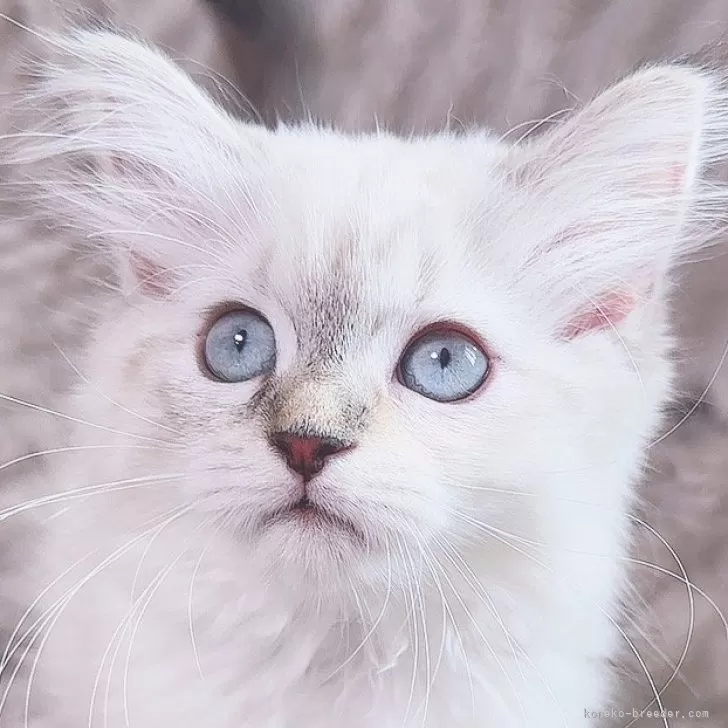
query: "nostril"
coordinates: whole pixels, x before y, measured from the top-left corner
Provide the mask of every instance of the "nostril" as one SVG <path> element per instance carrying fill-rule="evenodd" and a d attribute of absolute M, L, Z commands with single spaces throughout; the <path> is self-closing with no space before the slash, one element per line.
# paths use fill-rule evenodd
<path fill-rule="evenodd" d="M 347 448 L 347 445 L 341 441 L 333 438 L 321 438 L 318 448 L 318 457 L 325 458 L 335 454 Z"/>
<path fill-rule="evenodd" d="M 307 480 L 320 471 L 323 467 L 327 458 L 351 447 L 351 445 L 337 438 L 324 436 L 303 435 L 289 432 L 277 432 L 270 435 L 270 440 L 274 447 L 280 451 L 286 459 L 288 466 Z"/>

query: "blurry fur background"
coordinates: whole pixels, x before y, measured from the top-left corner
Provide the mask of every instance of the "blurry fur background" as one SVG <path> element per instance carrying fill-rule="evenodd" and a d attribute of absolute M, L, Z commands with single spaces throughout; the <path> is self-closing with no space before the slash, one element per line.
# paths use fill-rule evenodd
<path fill-rule="evenodd" d="M 388 127 L 405 133 L 485 124 L 515 139 L 549 124 L 642 61 L 676 57 L 718 40 L 728 31 L 728 0 L 335 0 L 172 0 L 115 0 L 104 5 L 87 1 L 83 7 L 163 46 L 234 111 L 251 117 L 249 101 L 267 124 L 309 116 L 349 129 Z M 728 241 L 704 261 L 694 261 L 682 270 L 675 305 L 681 336 L 681 396 L 666 425 L 666 436 L 653 447 L 651 468 L 635 523 L 634 588 L 623 625 L 632 643 L 615 666 L 624 688 L 614 708 L 629 711 L 647 706 L 651 696 L 648 679 L 634 652 L 638 652 L 658 687 L 664 687 L 684 653 L 681 667 L 662 695 L 666 710 L 708 711 L 710 718 L 669 720 L 669 726 L 728 727 L 728 634 L 715 606 L 728 613 L 728 369 L 717 371 L 728 340 Z M 62 433 L 63 420 L 7 398 L 47 408 L 77 375 L 61 354 L 79 345 L 93 313 L 84 306 L 84 291 L 104 274 L 97 261 L 78 258 L 55 232 L 34 227 L 22 220 L 23 210 L 0 195 L 0 396 L 0 463 L 34 450 L 50 448 Z M 18 52 L 43 54 L 43 42 L 13 23 L 0 19 L 0 99 L 23 87 L 11 58 Z M 59 27 L 71 3 L 42 0 L 0 0 L 0 12 L 31 29 Z M 694 620 L 682 569 L 714 603 L 694 591 Z M 0 540 L 28 536 L 5 521 Z M 0 134 L 9 131 L 5 105 L 0 103 Z M 233 79 L 248 99 L 240 98 L 219 73 Z M 634 722 L 637 726 L 665 725 L 657 718 Z M 35 465 L 30 461 L 12 470 L 12 477 Z M 614 720 L 607 724 L 626 727 L 630 720 Z M 23 578 L 20 563 L 8 572 Z M 0 473 L 1 488 L 11 471 Z"/>

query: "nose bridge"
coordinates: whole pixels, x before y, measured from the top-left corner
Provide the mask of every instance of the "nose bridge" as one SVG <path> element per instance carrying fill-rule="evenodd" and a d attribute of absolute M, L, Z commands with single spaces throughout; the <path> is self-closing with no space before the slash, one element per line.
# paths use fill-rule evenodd
<path fill-rule="evenodd" d="M 281 387 L 276 393 L 271 404 L 269 427 L 272 432 L 284 432 L 305 436 L 312 436 L 335 439 L 346 445 L 352 444 L 364 423 L 366 408 L 342 383 L 332 379 L 305 377 L 295 377 Z"/>

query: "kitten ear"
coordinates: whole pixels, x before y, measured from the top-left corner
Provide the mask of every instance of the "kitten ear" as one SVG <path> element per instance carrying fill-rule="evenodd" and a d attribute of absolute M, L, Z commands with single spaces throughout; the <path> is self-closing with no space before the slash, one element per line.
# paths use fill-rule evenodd
<path fill-rule="evenodd" d="M 236 178 L 258 146 L 265 131 L 233 120 L 161 53 L 112 32 L 76 31 L 70 35 L 50 38 L 51 57 L 32 70 L 32 88 L 25 96 L 20 118 L 25 131 L 15 136 L 14 146 L 4 157 L 18 168 L 23 190 L 33 189 L 41 211 L 51 217 L 52 224 L 69 227 L 81 237 L 106 244 L 116 258 L 123 287 L 158 297 L 173 289 L 176 270 L 208 266 L 215 259 L 214 250 L 227 235 L 235 236 L 245 203 L 245 181 Z"/>
<path fill-rule="evenodd" d="M 536 248 L 529 250 L 523 263 L 543 279 L 546 308 L 553 314 L 555 327 L 566 337 L 617 325 L 633 311 L 661 294 L 666 272 L 678 256 L 698 248 L 715 232 L 711 227 L 728 198 L 724 190 L 707 185 L 703 176 L 708 165 L 728 155 L 728 100 L 716 75 L 697 69 L 675 65 L 644 69 L 604 92 L 573 117 L 525 149 L 526 159 L 518 172 L 531 206 L 530 224 L 535 226 Z"/>

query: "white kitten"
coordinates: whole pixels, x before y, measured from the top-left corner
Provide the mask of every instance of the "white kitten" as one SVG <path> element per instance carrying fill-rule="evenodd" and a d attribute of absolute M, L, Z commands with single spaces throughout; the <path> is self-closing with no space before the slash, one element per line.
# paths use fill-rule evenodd
<path fill-rule="evenodd" d="M 99 322 L 80 370 L 84 379 L 62 410 L 77 419 L 71 452 L 50 462 L 42 485 L 51 501 L 34 509 L 44 534 L 21 601 L 30 608 L 5 659 L 4 725 L 95 727 L 336 728 L 583 726 L 610 703 L 609 660 L 621 636 L 617 625 L 633 487 L 671 385 L 666 295 L 668 273 L 677 256 L 702 246 L 717 221 L 726 193 L 703 179 L 706 166 L 728 153 L 727 101 L 714 74 L 676 65 L 648 68 L 620 83 L 542 138 L 513 147 L 483 134 L 403 140 L 384 134 L 354 138 L 311 127 L 264 130 L 227 117 L 161 54 L 113 34 L 81 32 L 57 41 L 59 52 L 42 70 L 30 101 L 44 121 L 5 153 L 25 171 L 44 216 L 97 243 L 116 265 L 122 293 L 99 302 Z"/>

